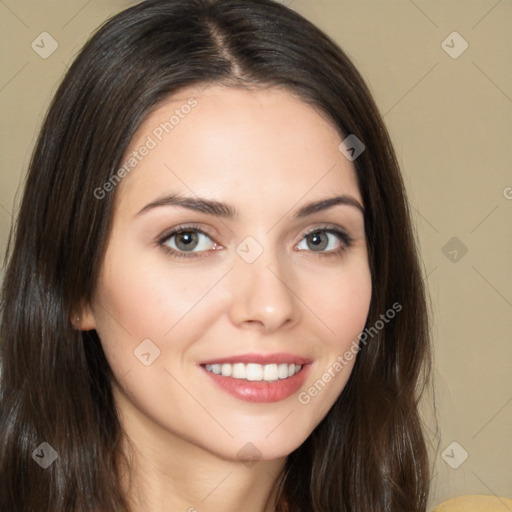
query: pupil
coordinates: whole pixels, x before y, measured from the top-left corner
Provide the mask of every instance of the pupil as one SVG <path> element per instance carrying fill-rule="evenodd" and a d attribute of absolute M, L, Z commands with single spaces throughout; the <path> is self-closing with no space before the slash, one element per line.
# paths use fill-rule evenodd
<path fill-rule="evenodd" d="M 179 246 L 181 245 L 182 243 L 185 249 L 190 248 L 190 246 L 197 238 L 197 234 L 191 232 L 181 233 L 177 240 L 177 245 L 180 249 L 184 248 Z"/>
<path fill-rule="evenodd" d="M 311 236 L 311 240 L 312 242 L 317 248 L 321 246 L 321 249 L 324 249 L 326 246 L 326 242 L 324 242 L 322 243 L 321 237 L 321 233 L 313 233 Z"/>

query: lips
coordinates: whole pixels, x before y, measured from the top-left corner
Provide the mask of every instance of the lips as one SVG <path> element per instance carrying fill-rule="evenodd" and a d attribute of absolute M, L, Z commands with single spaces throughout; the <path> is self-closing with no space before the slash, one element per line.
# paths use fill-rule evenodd
<path fill-rule="evenodd" d="M 232 356 L 205 361 L 200 366 L 211 382 L 222 390 L 243 401 L 266 403 L 284 400 L 299 390 L 308 376 L 311 360 L 293 354 L 279 353 L 277 354 L 245 354 L 237 356 Z"/>

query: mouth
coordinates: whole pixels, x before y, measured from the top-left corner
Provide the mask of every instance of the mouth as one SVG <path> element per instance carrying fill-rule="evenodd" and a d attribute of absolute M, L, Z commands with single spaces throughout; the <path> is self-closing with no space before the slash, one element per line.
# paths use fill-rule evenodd
<path fill-rule="evenodd" d="M 288 354 L 260 355 L 254 353 L 241 356 L 235 356 L 201 363 L 200 367 L 209 378 L 211 382 L 222 390 L 243 401 L 268 403 L 286 399 L 299 390 L 308 375 L 311 361 L 300 357 Z"/>

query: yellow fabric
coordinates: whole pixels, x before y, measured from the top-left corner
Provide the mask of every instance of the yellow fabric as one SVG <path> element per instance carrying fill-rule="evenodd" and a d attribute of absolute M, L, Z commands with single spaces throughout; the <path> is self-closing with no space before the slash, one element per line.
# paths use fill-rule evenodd
<path fill-rule="evenodd" d="M 505 512 L 512 511 L 512 499 L 503 497 L 488 496 L 482 495 L 469 495 L 451 499 L 437 506 L 432 512 Z"/>

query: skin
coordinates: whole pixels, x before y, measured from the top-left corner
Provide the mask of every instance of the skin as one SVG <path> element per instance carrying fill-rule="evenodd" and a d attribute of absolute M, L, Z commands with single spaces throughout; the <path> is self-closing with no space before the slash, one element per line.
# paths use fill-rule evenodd
<path fill-rule="evenodd" d="M 304 406 L 295 394 L 276 403 L 255 403 L 242 401 L 217 388 L 198 365 L 205 360 L 249 353 L 288 352 L 312 359 L 309 375 L 300 391 L 307 390 L 347 350 L 364 328 L 371 299 L 371 282 L 362 212 L 353 206 L 341 204 L 296 220 L 292 214 L 309 202 L 344 194 L 363 204 L 353 164 L 337 149 L 343 137 L 326 117 L 285 90 L 275 88 L 249 90 L 213 85 L 206 88 L 187 88 L 155 109 L 138 129 L 125 156 L 140 148 L 151 134 L 192 96 L 198 104 L 153 148 L 117 186 L 112 229 L 93 302 L 81 312 L 81 329 L 96 329 L 114 374 L 113 390 L 123 427 L 133 446 L 133 486 L 126 490 L 135 511 L 153 512 L 166 510 L 259 512 L 274 509 L 272 487 L 287 455 L 299 446 L 325 416 L 348 380 L 355 358 Z M 236 219 L 222 218 L 176 206 L 157 206 L 137 215 L 145 205 L 172 193 L 224 202 L 239 210 Z M 202 257 L 180 258 L 165 251 L 158 240 L 173 228 L 190 224 L 206 232 L 192 249 Z M 345 241 L 323 231 L 324 248 L 317 249 L 305 235 L 309 230 L 326 226 L 345 229 L 354 241 L 341 254 L 333 254 Z M 147 338 L 159 348 L 161 354 L 147 367 L 134 356 L 134 350 Z M 248 235 L 255 239 L 264 252 L 249 264 L 235 250 Z M 249 455 L 257 460 L 250 465 L 237 454 L 249 442 Z M 181 239 L 177 235 L 166 244 L 175 249 Z"/>

